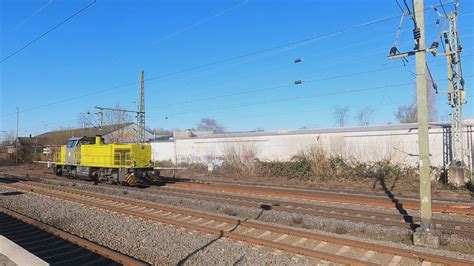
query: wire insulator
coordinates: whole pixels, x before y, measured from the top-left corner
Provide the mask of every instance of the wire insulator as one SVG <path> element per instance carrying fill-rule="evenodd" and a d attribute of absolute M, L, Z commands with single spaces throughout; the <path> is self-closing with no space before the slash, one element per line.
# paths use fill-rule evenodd
<path fill-rule="evenodd" d="M 398 51 L 397 47 L 393 46 L 395 47 L 393 47 L 390 49 L 390 53 L 388 53 L 392 56 L 396 55 Z"/>
<path fill-rule="evenodd" d="M 414 38 L 415 40 L 419 40 L 421 37 L 421 33 L 420 28 L 416 27 L 413 31 Z"/>

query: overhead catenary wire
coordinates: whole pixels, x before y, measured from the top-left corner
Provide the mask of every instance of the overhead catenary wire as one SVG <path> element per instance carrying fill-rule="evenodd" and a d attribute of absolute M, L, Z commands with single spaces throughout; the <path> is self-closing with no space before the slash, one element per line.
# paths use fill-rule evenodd
<path fill-rule="evenodd" d="M 353 89 L 349 89 L 336 91 L 307 96 L 300 96 L 288 98 L 281 98 L 276 100 L 255 102 L 252 103 L 238 104 L 222 106 L 212 108 L 198 109 L 194 109 L 186 110 L 179 112 L 167 114 L 167 116 L 187 114 L 196 112 L 201 111 L 206 111 L 219 110 L 233 108 L 238 108 L 251 106 L 258 105 L 275 103 L 280 102 L 309 99 L 330 96 L 344 94 L 369 91 L 383 89 L 387 88 L 404 86 L 414 84 L 414 82 L 407 82 L 409 83 L 404 83 L 382 86 L 366 88 Z"/>
<path fill-rule="evenodd" d="M 62 25 L 81 13 L 87 9 L 91 6 L 96 3 L 96 0 L 93 0 L 93 1 L 83 7 L 65 19 L 37 37 L 27 43 L 21 47 L 17 49 L 2 59 L 1 58 L 0 63 L 3 63 L 9 59 L 22 51 L 34 43 L 38 41 L 44 37 L 48 34 L 60 27 Z"/>
<path fill-rule="evenodd" d="M 34 11 L 32 14 L 25 18 L 12 29 L 15 30 L 15 31 L 19 29 L 25 24 L 29 21 L 34 17 L 40 13 L 50 5 L 52 4 L 54 0 L 48 0 L 48 2 L 47 2 Z"/>
<path fill-rule="evenodd" d="M 374 87 L 369 88 L 349 89 L 332 92 L 306 96 L 301 96 L 289 98 L 283 98 L 275 100 L 249 103 L 242 104 L 238 104 L 199 109 L 185 110 L 173 113 L 165 114 L 168 116 L 177 116 L 195 113 L 200 112 L 222 110 L 229 109 L 233 109 L 251 106 L 261 105 L 289 101 L 303 100 L 308 99 L 325 97 L 344 94 L 355 93 L 377 90 L 399 87 L 411 85 L 416 84 L 413 82 L 408 82 L 406 83 L 394 84 L 390 85 Z M 78 120 L 69 120 L 50 124 L 46 124 L 49 126 L 54 125 L 52 124 L 62 125 L 67 122 L 74 122 Z M 154 119 L 152 118 L 163 117 L 161 116 L 156 116 L 150 115 L 147 119 Z M 28 128 L 21 128 L 21 131 L 25 131 L 27 129 L 37 128 L 35 127 L 30 127 Z M 467 78 L 474 77 L 474 74 L 464 76 Z M 14 129 L 10 130 L 14 132 Z"/>
<path fill-rule="evenodd" d="M 314 98 L 336 95 L 352 93 L 363 92 L 367 91 L 383 89 L 409 85 L 415 83 L 411 82 L 406 83 L 396 84 L 368 88 L 350 89 L 342 90 L 314 95 L 306 96 L 300 96 L 288 98 L 283 98 L 275 100 L 269 101 L 263 101 L 251 103 L 241 104 L 222 106 L 210 108 L 187 110 L 180 112 L 168 114 L 169 116 L 174 115 L 179 115 L 197 112 L 204 111 L 220 110 L 234 108 L 238 108 L 257 105 L 268 104 L 279 102 L 288 101 L 300 100 Z M 156 116 L 151 115 L 147 118 L 155 118 Z M 56 123 L 61 125 L 61 122 Z M 26 127 L 21 130 L 27 129 Z M 72 119 L 67 121 L 73 121 Z"/>
<path fill-rule="evenodd" d="M 316 98 L 350 93 L 361 92 L 377 90 L 389 88 L 406 86 L 415 84 L 415 82 L 408 82 L 404 83 L 394 84 L 389 85 L 373 87 L 368 88 L 350 89 L 336 91 L 318 94 L 317 95 L 301 96 L 294 97 L 288 98 L 284 98 L 268 101 L 264 101 L 249 103 L 220 106 L 211 108 L 197 109 L 193 109 L 185 110 L 173 113 L 166 114 L 168 117 L 174 115 L 179 115 L 192 113 L 200 111 L 207 111 L 220 110 L 224 109 L 245 107 L 257 105 L 274 103 L 288 101 L 300 100 Z M 473 75 L 465 76 L 467 77 L 474 77 L 474 73 Z M 155 116 L 149 116 L 150 119 Z"/>
<path fill-rule="evenodd" d="M 228 8 L 223 10 L 218 13 L 207 18 L 203 19 L 183 28 L 175 31 L 162 37 L 154 42 L 155 45 L 163 41 L 171 38 L 189 30 L 199 26 L 200 25 L 219 17 L 232 11 L 243 6 L 249 2 L 249 0 L 245 0 L 241 2 Z"/>
<path fill-rule="evenodd" d="M 167 104 L 159 108 L 165 108 L 167 107 L 179 105 L 199 102 L 218 99 L 235 96 L 255 93 L 270 90 L 280 89 L 283 88 L 297 86 L 294 82 L 290 82 L 292 83 L 283 84 L 261 88 L 249 90 L 244 90 L 233 93 L 214 96 L 184 101 Z M 349 77 L 366 74 L 395 69 L 405 67 L 403 64 L 402 66 L 398 66 L 374 69 L 368 70 L 369 71 L 356 72 L 340 75 L 331 76 L 325 77 L 321 77 L 316 79 L 308 80 L 303 80 L 302 83 L 312 83 L 331 80 Z"/>
<path fill-rule="evenodd" d="M 145 81 L 149 81 L 168 77 L 196 70 L 203 69 L 208 67 L 249 57 L 288 47 L 299 44 L 315 40 L 318 40 L 339 35 L 348 32 L 380 23 L 392 20 L 400 17 L 400 15 L 392 15 L 355 25 L 331 32 L 322 34 L 275 46 L 268 48 L 260 49 L 255 51 L 224 59 L 176 71 L 165 74 L 159 75 L 145 79 Z M 92 92 L 74 97 L 38 106 L 22 109 L 20 113 L 31 111 L 69 101 L 79 99 L 124 87 L 138 84 L 138 82 L 131 82 L 126 84 L 114 86 L 103 90 Z M 1 117 L 16 115 L 16 113 L 9 113 L 0 116 Z M 85 9 L 97 1 L 95 0 L 91 3 L 82 9 Z M 416 12 L 423 12 L 429 8 L 424 9 Z"/>
<path fill-rule="evenodd" d="M 157 108 L 150 108 L 153 109 L 158 109 L 165 108 L 178 105 L 187 104 L 206 101 L 236 96 L 241 95 L 252 94 L 264 91 L 273 90 L 284 88 L 297 86 L 293 82 L 289 83 L 248 90 L 243 90 L 232 93 L 212 96 L 189 100 L 181 101 L 163 105 Z M 340 75 L 329 76 L 306 80 L 306 79 L 302 80 L 302 83 L 306 84 L 324 81 L 333 80 L 344 78 L 373 73 L 385 71 L 412 66 L 410 63 L 406 65 L 402 65 L 390 67 L 384 67 L 372 69 L 366 71 L 354 72 L 349 73 Z M 435 60 L 432 62 L 444 61 L 444 59 L 440 59 L 439 60 Z M 467 56 L 472 56 L 471 54 Z"/>

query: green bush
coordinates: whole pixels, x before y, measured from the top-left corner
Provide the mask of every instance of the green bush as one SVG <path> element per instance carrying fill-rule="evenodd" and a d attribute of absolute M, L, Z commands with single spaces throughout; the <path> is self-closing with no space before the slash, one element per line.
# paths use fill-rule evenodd
<path fill-rule="evenodd" d="M 257 161 L 257 173 L 263 176 L 295 178 L 306 178 L 312 176 L 311 165 L 310 161 L 304 160 L 300 160 L 284 162 L 275 161 L 267 162 Z"/>
<path fill-rule="evenodd" d="M 403 176 L 410 176 L 416 174 L 416 168 L 402 166 L 394 164 L 387 160 L 372 162 L 360 162 L 354 158 L 346 159 L 339 156 L 333 156 L 327 157 L 317 153 L 312 155 L 306 154 L 296 156 L 290 161 L 285 162 L 275 161 L 268 162 L 256 161 L 256 173 L 261 176 L 295 178 L 301 178 L 338 179 L 365 179 L 388 178 Z"/>

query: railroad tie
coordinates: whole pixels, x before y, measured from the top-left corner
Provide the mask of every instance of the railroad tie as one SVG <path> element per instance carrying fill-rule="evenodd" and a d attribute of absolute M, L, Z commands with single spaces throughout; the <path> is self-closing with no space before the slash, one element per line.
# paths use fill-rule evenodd
<path fill-rule="evenodd" d="M 396 256 L 398 255 L 394 256 L 389 264 L 389 266 L 394 266 L 399 265 L 400 262 L 402 258 L 401 256 Z"/>
<path fill-rule="evenodd" d="M 289 236 L 286 234 L 284 234 L 274 240 L 276 242 L 282 241 L 283 240 L 287 238 Z"/>
<path fill-rule="evenodd" d="M 251 228 L 249 229 L 242 234 L 248 234 L 256 230 L 254 229 L 256 228 Z"/>
<path fill-rule="evenodd" d="M 208 222 L 201 224 L 202 226 L 211 224 L 215 221 L 213 220 L 209 220 Z"/>
<path fill-rule="evenodd" d="M 343 246 L 340 250 L 336 252 L 336 255 L 342 255 L 351 249 L 351 248 L 347 246 Z"/>
<path fill-rule="evenodd" d="M 302 238 L 298 240 L 294 245 L 300 245 L 304 243 L 309 239 L 306 238 Z"/>
<path fill-rule="evenodd" d="M 220 228 L 225 226 L 226 225 L 228 224 L 225 222 L 223 222 L 217 226 L 216 227 L 216 228 Z"/>
<path fill-rule="evenodd" d="M 327 244 L 327 242 L 323 241 L 322 241 L 314 248 L 316 249 L 320 249 L 326 246 Z"/>
<path fill-rule="evenodd" d="M 258 236 L 258 238 L 261 238 L 270 234 L 272 233 L 269 231 L 265 231 L 265 232 Z"/>
<path fill-rule="evenodd" d="M 191 221 L 191 223 L 196 223 L 204 219 L 200 218 L 197 218 L 197 219 Z"/>
<path fill-rule="evenodd" d="M 370 250 L 368 250 L 361 259 L 361 260 L 365 261 L 369 261 L 375 254 L 375 252 Z"/>
<path fill-rule="evenodd" d="M 179 219 L 176 220 L 179 221 L 185 221 L 191 218 L 191 216 L 187 216 Z"/>

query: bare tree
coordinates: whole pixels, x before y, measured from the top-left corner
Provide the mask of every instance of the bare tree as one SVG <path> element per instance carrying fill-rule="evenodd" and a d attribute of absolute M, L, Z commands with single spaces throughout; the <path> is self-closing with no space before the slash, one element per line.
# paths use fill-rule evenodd
<path fill-rule="evenodd" d="M 397 112 L 394 114 L 396 119 L 401 123 L 416 123 L 417 121 L 417 113 L 416 106 L 415 104 L 411 104 L 409 105 L 405 105 L 399 106 Z"/>
<path fill-rule="evenodd" d="M 334 108 L 334 112 L 333 112 L 335 120 L 336 125 L 338 125 L 341 127 L 342 127 L 346 126 L 348 121 L 349 115 L 348 116 L 349 110 L 349 106 L 343 106 L 345 107 L 337 106 L 335 107 Z"/>
<path fill-rule="evenodd" d="M 132 122 L 132 117 L 130 113 L 116 110 L 104 110 L 104 112 L 103 119 L 104 117 L 103 124 L 106 125 L 119 125 L 127 123 Z M 114 109 L 125 109 L 119 105 L 115 105 Z"/>
<path fill-rule="evenodd" d="M 78 121 L 78 126 L 81 128 L 95 127 L 99 127 L 99 123 L 92 113 L 88 112 L 89 113 L 80 113 L 78 116 L 77 123 Z"/>
<path fill-rule="evenodd" d="M 374 111 L 372 108 L 367 106 L 367 107 L 362 108 L 357 112 L 356 117 L 357 120 L 359 125 L 362 126 L 369 125 L 373 119 Z"/>
<path fill-rule="evenodd" d="M 108 141 L 114 143 L 119 143 L 128 140 L 133 139 L 133 135 L 137 132 L 126 131 L 124 128 L 124 124 L 132 122 L 132 116 L 130 113 L 122 111 L 124 108 L 117 104 L 112 108 L 117 110 L 103 110 L 102 117 L 97 113 L 93 114 L 89 112 L 86 114 L 81 113 L 78 117 L 78 125 L 82 128 L 90 128 L 89 132 L 85 132 L 86 135 L 91 135 L 95 132 L 94 128 L 100 129 L 101 123 L 100 119 L 102 119 L 102 126 L 108 126 L 113 133 L 108 135 Z"/>
<path fill-rule="evenodd" d="M 2 135 L 1 141 L 2 139 L 2 144 L 8 145 L 13 144 L 13 143 L 15 140 L 15 135 L 14 131 L 4 131 Z"/>
<path fill-rule="evenodd" d="M 207 131 L 211 131 L 215 133 L 221 133 L 225 132 L 225 128 L 222 125 L 218 124 L 216 120 L 212 118 L 201 118 L 200 122 L 196 125 L 196 129 L 199 130 Z"/>
<path fill-rule="evenodd" d="M 173 135 L 173 131 L 172 130 L 168 130 L 163 128 L 156 128 L 154 129 L 150 129 L 150 131 L 157 135 L 166 135 L 170 136 Z"/>
<path fill-rule="evenodd" d="M 417 115 L 416 92 L 416 86 L 415 91 L 411 104 L 399 106 L 397 110 L 394 114 L 396 119 L 401 123 L 417 123 Z M 433 88 L 434 84 L 430 79 L 427 83 L 427 88 L 428 114 L 428 118 L 430 122 L 435 121 L 438 119 L 436 103 L 436 94 Z"/>

